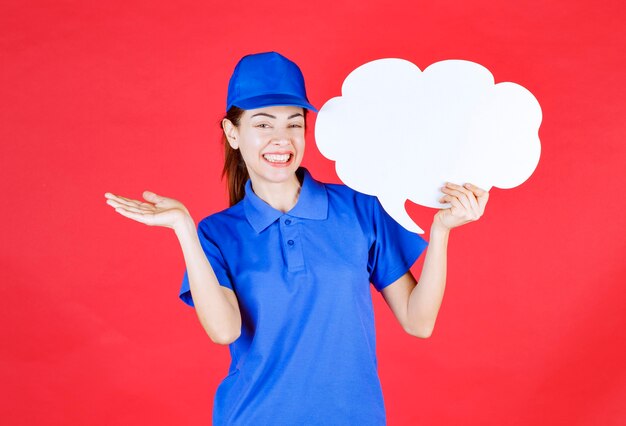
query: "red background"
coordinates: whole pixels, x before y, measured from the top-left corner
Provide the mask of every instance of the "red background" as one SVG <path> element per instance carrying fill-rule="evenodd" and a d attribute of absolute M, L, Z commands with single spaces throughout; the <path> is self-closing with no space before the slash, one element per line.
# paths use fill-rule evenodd
<path fill-rule="evenodd" d="M 488 67 L 498 81 L 513 81 L 531 90 L 543 107 L 542 154 L 537 170 L 525 184 L 510 191 L 494 188 L 483 219 L 453 231 L 450 239 L 448 285 L 433 337 L 425 340 L 405 335 L 380 296 L 373 292 L 377 318 L 379 365 L 390 425 L 626 425 L 626 271 L 625 122 L 625 8 L 621 1 L 397 1 L 393 2 L 339 1 L 206 2 L 200 1 L 3 1 L 0 7 L 0 72 L 2 239 L 0 258 L 0 370 L 2 423 L 26 425 L 190 425 L 209 424 L 214 390 L 228 368 L 228 349 L 210 342 L 192 310 L 176 297 L 185 265 L 176 238 L 169 229 L 148 227 L 121 217 L 105 204 L 104 193 L 109 191 L 137 198 L 145 188 L 183 201 L 197 220 L 228 205 L 220 172 L 222 161 L 218 123 L 224 110 L 228 77 L 240 55 L 275 49 L 296 61 L 305 73 L 310 100 L 318 106 L 339 93 L 343 78 L 361 63 L 384 57 L 402 57 L 422 68 L 443 59 L 467 59 Z M 320 180 L 337 181 L 333 166 L 315 148 L 311 118 L 305 164 Z M 435 210 L 411 206 L 418 223 L 427 230 Z M 423 258 L 413 269 L 418 276 Z"/>

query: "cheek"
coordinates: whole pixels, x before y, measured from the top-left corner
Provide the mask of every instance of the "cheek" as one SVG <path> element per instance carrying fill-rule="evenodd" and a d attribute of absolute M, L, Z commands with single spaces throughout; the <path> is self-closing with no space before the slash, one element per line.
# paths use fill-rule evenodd
<path fill-rule="evenodd" d="M 296 144 L 296 148 L 298 152 L 302 155 L 304 154 L 306 145 L 304 139 L 303 139 L 298 143 Z"/>
<path fill-rule="evenodd" d="M 296 133 L 291 136 L 292 142 L 295 148 L 299 150 L 304 150 L 305 146 L 305 137 L 304 132 L 300 132 Z"/>
<path fill-rule="evenodd" d="M 256 151 L 252 149 L 249 148 L 251 147 L 240 147 L 240 150 L 242 157 L 246 163 L 250 164 L 253 160 L 254 162 L 258 156 Z"/>
<path fill-rule="evenodd" d="M 239 142 L 239 149 L 243 158 L 245 159 L 257 157 L 259 153 L 261 148 L 261 144 L 259 140 L 251 135 L 242 135 Z"/>

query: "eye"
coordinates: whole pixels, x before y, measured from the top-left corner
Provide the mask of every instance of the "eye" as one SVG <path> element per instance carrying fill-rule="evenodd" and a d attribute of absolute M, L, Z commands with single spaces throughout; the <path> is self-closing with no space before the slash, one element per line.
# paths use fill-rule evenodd
<path fill-rule="evenodd" d="M 290 124 L 289 127 L 296 128 L 302 128 L 303 126 L 302 124 L 296 123 L 292 123 L 294 124 Z"/>
<path fill-rule="evenodd" d="M 261 128 L 266 129 L 264 128 L 268 128 L 270 127 L 269 124 L 265 123 L 259 123 L 261 124 L 257 124 L 255 127 Z"/>

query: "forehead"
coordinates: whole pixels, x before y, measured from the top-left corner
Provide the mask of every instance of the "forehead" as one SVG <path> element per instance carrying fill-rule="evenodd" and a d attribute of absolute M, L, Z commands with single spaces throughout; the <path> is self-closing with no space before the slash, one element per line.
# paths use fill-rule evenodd
<path fill-rule="evenodd" d="M 275 119 L 288 119 L 292 118 L 303 117 L 304 108 L 297 106 L 272 106 L 255 109 L 247 110 L 243 113 L 245 118 L 255 118 L 257 117 Z"/>

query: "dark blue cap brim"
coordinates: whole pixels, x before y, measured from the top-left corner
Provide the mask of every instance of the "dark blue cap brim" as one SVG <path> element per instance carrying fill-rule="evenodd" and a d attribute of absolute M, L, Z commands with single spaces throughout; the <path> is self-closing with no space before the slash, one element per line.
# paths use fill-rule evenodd
<path fill-rule="evenodd" d="M 284 95 L 263 95 L 245 99 L 234 100 L 231 104 L 226 107 L 228 111 L 233 105 L 245 110 L 258 109 L 258 108 L 274 106 L 299 106 L 315 112 L 319 111 L 305 99 L 299 97 Z"/>

